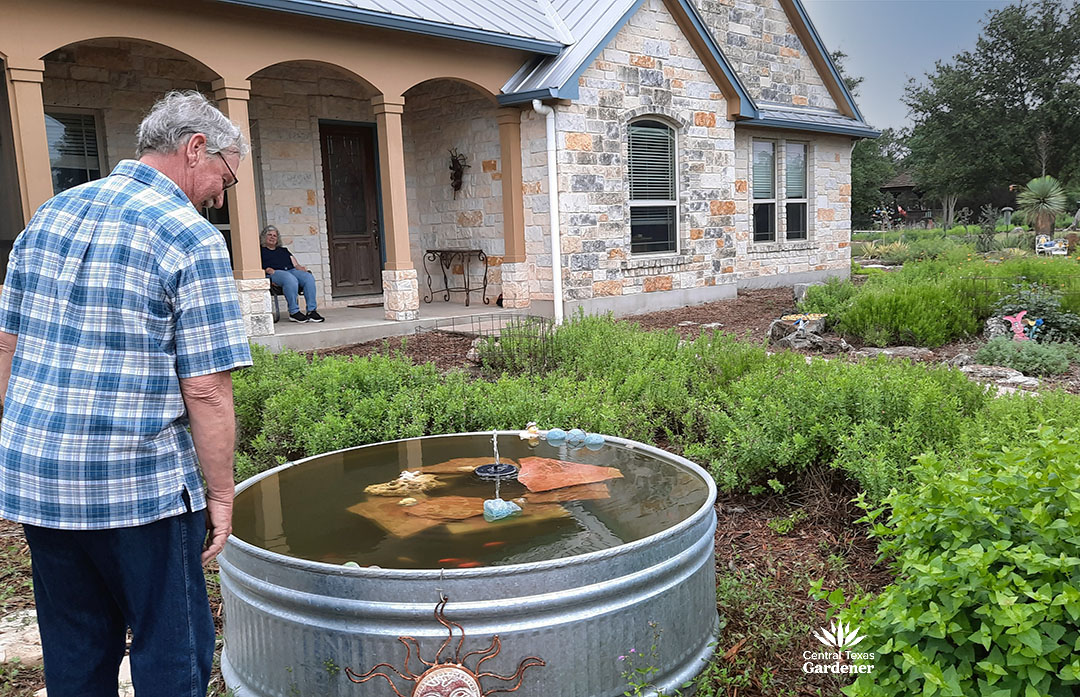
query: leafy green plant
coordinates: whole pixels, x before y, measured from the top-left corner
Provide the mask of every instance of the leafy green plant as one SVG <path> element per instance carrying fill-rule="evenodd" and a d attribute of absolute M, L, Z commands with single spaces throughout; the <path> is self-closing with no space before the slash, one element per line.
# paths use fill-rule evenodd
<path fill-rule="evenodd" d="M 988 365 L 1005 366 L 1029 375 L 1039 376 L 1058 375 L 1066 372 L 1070 364 L 1070 358 L 1075 352 L 1072 348 L 1065 345 L 1027 341 L 1018 342 L 1009 337 L 999 337 L 990 341 L 976 352 L 975 358 L 978 363 Z"/>
<path fill-rule="evenodd" d="M 928 695 L 1018 697 L 1029 695 L 1072 696 L 1080 687 L 1080 537 L 1080 432 L 1041 427 L 1017 447 L 974 454 L 958 472 L 933 455 L 921 457 L 913 471 L 919 487 L 889 495 L 881 507 L 864 506 L 883 555 L 892 558 L 898 580 L 874 598 L 859 597 L 841 616 L 868 635 L 860 648 L 875 653 L 875 671 L 860 677 L 844 691 L 853 696 Z"/>
<path fill-rule="evenodd" d="M 654 682 L 657 675 L 661 670 L 659 666 L 660 660 L 660 647 L 663 630 L 656 621 L 649 621 L 649 626 L 652 631 L 652 641 L 648 650 L 640 652 L 633 648 L 629 649 L 627 653 L 618 657 L 618 661 L 623 664 L 621 675 L 627 682 L 628 688 L 623 694 L 627 697 L 682 697 L 681 689 L 677 689 L 671 694 L 658 689 Z M 691 683 L 687 682 L 680 687 L 683 689 L 690 687 Z"/>
<path fill-rule="evenodd" d="M 807 518 L 806 514 L 803 510 L 799 509 L 786 516 L 771 519 L 767 522 L 767 526 L 777 534 L 783 536 L 788 534 L 794 530 L 796 526 Z"/>

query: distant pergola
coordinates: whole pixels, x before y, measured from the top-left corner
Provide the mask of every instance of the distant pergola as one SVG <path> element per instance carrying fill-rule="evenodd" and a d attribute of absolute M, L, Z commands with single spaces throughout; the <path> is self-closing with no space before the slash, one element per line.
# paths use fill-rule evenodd
<path fill-rule="evenodd" d="M 891 196 L 894 203 L 904 207 L 907 213 L 907 222 L 912 223 L 918 223 L 929 220 L 934 216 L 932 210 L 924 207 L 923 192 L 918 189 L 910 172 L 901 172 L 880 187 L 879 191 Z"/>

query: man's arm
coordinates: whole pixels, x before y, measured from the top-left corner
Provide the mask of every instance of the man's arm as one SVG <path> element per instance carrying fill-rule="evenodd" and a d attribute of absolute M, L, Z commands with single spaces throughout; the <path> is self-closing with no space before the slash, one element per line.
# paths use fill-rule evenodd
<path fill-rule="evenodd" d="M 13 357 L 15 352 L 18 336 L 4 332 L 0 332 L 0 408 L 2 408 L 3 401 L 9 382 L 12 366 Z"/>
<path fill-rule="evenodd" d="M 235 419 L 231 373 L 226 371 L 179 380 L 180 388 L 187 410 L 196 453 L 207 485 L 207 520 L 209 543 L 202 556 L 204 564 L 214 558 L 222 549 L 231 531 L 232 509 L 234 490 L 233 459 L 235 444 Z"/>

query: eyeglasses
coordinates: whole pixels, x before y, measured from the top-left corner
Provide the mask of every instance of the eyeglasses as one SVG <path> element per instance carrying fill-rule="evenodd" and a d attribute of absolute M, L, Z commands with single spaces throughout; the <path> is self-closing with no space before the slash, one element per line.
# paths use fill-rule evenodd
<path fill-rule="evenodd" d="M 238 183 L 238 179 L 235 173 L 229 165 L 227 161 L 222 152 L 216 153 L 222 160 L 230 174 L 232 178 L 231 182 L 223 187 L 223 191 L 229 189 L 233 187 Z"/>

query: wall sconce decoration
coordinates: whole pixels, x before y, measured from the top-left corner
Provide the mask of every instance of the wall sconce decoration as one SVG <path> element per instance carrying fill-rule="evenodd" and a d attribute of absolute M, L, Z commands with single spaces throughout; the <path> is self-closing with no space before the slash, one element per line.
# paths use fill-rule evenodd
<path fill-rule="evenodd" d="M 454 193 L 455 200 L 457 192 L 461 190 L 463 182 L 464 169 L 470 167 L 464 154 L 460 153 L 455 149 L 450 149 L 450 161 L 449 168 L 451 172 L 450 179 L 451 185 Z"/>

